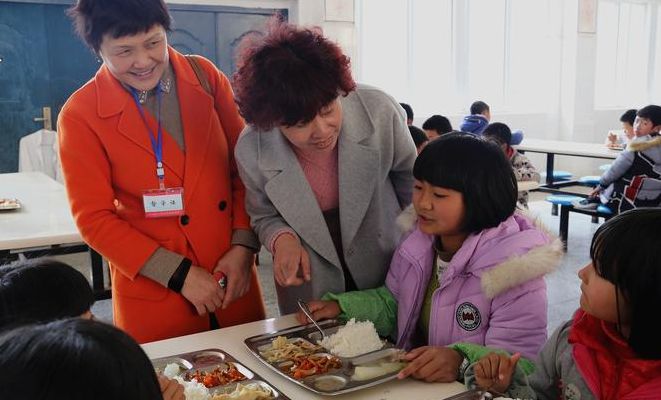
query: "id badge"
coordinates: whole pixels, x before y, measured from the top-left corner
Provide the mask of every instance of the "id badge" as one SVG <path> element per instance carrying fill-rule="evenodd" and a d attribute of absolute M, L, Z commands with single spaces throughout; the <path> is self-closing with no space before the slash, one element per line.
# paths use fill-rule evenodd
<path fill-rule="evenodd" d="M 158 218 L 184 215 L 183 194 L 183 188 L 179 187 L 180 188 L 172 188 L 149 190 L 143 191 L 143 201 L 146 218 Z"/>

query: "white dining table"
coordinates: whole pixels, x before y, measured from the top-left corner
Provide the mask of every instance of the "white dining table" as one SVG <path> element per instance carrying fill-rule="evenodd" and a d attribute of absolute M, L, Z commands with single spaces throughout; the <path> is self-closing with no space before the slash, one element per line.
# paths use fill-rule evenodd
<path fill-rule="evenodd" d="M 404 399 L 427 400 L 441 400 L 465 391 L 465 386 L 457 382 L 447 383 L 428 383 L 409 378 L 402 380 L 394 380 L 373 387 L 335 396 L 322 396 L 303 388 L 274 372 L 255 357 L 248 349 L 244 343 L 245 339 L 252 336 L 275 332 L 298 324 L 293 314 L 286 316 L 259 321 L 241 325 L 159 341 L 141 345 L 151 360 L 204 349 L 219 349 L 229 354 L 292 400 L 336 399 L 369 400 L 400 400 Z"/>
<path fill-rule="evenodd" d="M 89 251 L 73 220 L 64 186 L 41 172 L 0 173 L 0 198 L 17 199 L 21 206 L 17 209 L 0 211 L 0 258 L 12 258 L 19 254 L 23 254 L 29 257 Z M 104 287 L 101 257 L 90 248 L 92 270 L 91 277 L 93 288 L 98 299 L 109 297 L 109 292 Z"/>

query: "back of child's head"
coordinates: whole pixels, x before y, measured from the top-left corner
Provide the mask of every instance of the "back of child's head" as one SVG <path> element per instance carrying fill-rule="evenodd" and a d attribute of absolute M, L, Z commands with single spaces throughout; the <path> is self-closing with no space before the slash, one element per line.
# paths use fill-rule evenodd
<path fill-rule="evenodd" d="M 653 126 L 661 125 L 661 106 L 655 105 L 648 105 L 638 110 L 636 115 L 641 118 L 649 119 L 652 122 Z"/>
<path fill-rule="evenodd" d="M 408 127 L 413 140 L 415 144 L 416 148 L 418 148 L 423 144 L 429 140 L 428 138 L 423 131 L 419 128 L 415 126 L 411 125 L 408 126 Z"/>
<path fill-rule="evenodd" d="M 597 274 L 614 285 L 625 301 L 630 326 L 629 345 L 639 357 L 650 359 L 661 359 L 661 347 L 658 337 L 658 331 L 652 327 L 656 325 L 656 317 L 661 309 L 661 219 L 661 208 L 639 208 L 618 215 L 600 226 L 593 237 L 590 249 L 590 255 Z"/>
<path fill-rule="evenodd" d="M 473 102 L 470 108 L 470 114 L 473 115 L 481 114 L 485 112 L 486 111 L 490 111 L 490 108 L 485 102 L 481 101 L 477 101 Z"/>
<path fill-rule="evenodd" d="M 422 129 L 427 130 L 432 130 L 436 131 L 439 136 L 452 131 L 453 129 L 451 124 L 447 117 L 440 115 L 433 115 L 427 119 L 422 125 Z"/>
<path fill-rule="evenodd" d="M 510 163 L 497 145 L 474 135 L 462 132 L 452 132 L 430 142 L 423 150 L 415 161 L 413 172 L 415 179 L 426 182 L 432 185 L 454 190 L 462 193 L 465 209 L 463 232 L 472 233 L 496 226 L 512 215 L 515 210 L 517 198 L 517 182 Z"/>
<path fill-rule="evenodd" d="M 94 301 L 94 295 L 86 278 L 78 271 L 66 264 L 51 259 L 41 258 L 0 267 L 0 329 L 20 324 L 49 321 L 62 318 L 77 317 L 89 311 Z"/>
<path fill-rule="evenodd" d="M 629 109 L 622 114 L 620 118 L 620 122 L 625 122 L 633 126 L 637 113 L 637 109 Z"/>
<path fill-rule="evenodd" d="M 153 368 L 147 356 L 138 344 L 124 332 L 112 326 L 99 322 L 76 318 L 39 325 L 25 325 L 3 333 L 0 338 L 0 397 L 4 399 L 23 399 L 27 400 L 56 399 L 84 400 L 127 399 L 143 400 L 162 399 L 160 388 Z"/>
<path fill-rule="evenodd" d="M 495 142 L 500 145 L 509 145 L 512 139 L 512 133 L 510 129 L 506 124 L 498 122 L 494 122 L 489 124 L 485 129 L 483 133 L 484 137 Z"/>
<path fill-rule="evenodd" d="M 405 103 L 399 103 L 400 105 L 405 111 L 407 119 L 407 121 L 413 121 L 414 117 L 414 112 L 412 108 L 409 104 Z"/>

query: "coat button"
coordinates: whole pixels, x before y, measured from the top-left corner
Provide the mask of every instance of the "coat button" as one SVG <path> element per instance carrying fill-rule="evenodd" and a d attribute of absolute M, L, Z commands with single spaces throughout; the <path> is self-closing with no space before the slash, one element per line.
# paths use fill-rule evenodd
<path fill-rule="evenodd" d="M 186 225 L 188 224 L 190 219 L 188 215 L 183 215 L 180 217 L 180 221 L 182 225 Z"/>
<path fill-rule="evenodd" d="M 221 211 L 225 210 L 227 206 L 227 202 L 224 200 L 223 200 L 219 202 L 218 207 L 220 211 Z"/>

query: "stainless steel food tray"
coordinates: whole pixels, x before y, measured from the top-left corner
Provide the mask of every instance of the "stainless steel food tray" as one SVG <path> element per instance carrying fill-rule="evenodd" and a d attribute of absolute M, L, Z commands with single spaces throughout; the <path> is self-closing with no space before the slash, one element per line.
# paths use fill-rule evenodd
<path fill-rule="evenodd" d="M 228 353 L 223 350 L 212 348 L 197 351 L 159 358 L 151 360 L 153 366 L 158 373 L 162 373 L 166 366 L 173 363 L 177 364 L 181 371 L 179 375 L 199 370 L 204 371 L 212 370 L 220 366 L 233 364 L 241 374 L 242 374 L 248 379 L 240 381 L 232 382 L 226 385 L 217 386 L 209 389 L 212 395 L 227 393 L 231 393 L 236 387 L 238 383 L 244 384 L 249 384 L 254 383 L 270 391 L 273 399 L 282 400 L 290 400 L 289 398 L 260 376 L 248 368 Z"/>
<path fill-rule="evenodd" d="M 283 377 L 296 384 L 318 394 L 325 395 L 338 395 L 370 387 L 395 379 L 398 371 L 389 373 L 370 379 L 357 381 L 353 379 L 355 367 L 373 364 L 379 361 L 388 361 L 396 357 L 399 350 L 393 348 L 392 344 L 385 342 L 383 349 L 350 358 L 338 357 L 342 363 L 341 368 L 331 370 L 326 373 L 313 375 L 299 380 L 292 377 L 278 368 L 282 361 L 268 362 L 260 353 L 272 344 L 272 340 L 279 336 L 284 336 L 290 339 L 299 340 L 303 339 L 315 345 L 320 339 L 320 334 L 313 325 L 306 325 L 289 328 L 270 333 L 253 336 L 243 341 L 251 353 L 264 364 Z M 343 324 L 336 320 L 325 320 L 318 323 L 329 335 L 335 333 Z M 320 353 L 326 353 L 327 349 L 322 349 Z"/>

